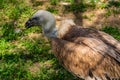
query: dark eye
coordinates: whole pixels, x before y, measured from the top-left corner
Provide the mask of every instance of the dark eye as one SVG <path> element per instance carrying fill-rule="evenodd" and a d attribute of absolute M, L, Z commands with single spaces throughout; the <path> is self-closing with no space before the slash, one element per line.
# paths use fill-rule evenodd
<path fill-rule="evenodd" d="M 38 17 L 34 17 L 33 20 L 38 20 Z"/>

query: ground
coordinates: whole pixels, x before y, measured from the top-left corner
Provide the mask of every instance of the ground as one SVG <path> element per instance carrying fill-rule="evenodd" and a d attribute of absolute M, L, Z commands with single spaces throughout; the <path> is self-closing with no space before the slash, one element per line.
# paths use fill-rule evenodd
<path fill-rule="evenodd" d="M 25 23 L 32 15 L 34 13 L 38 10 L 43 9 L 47 10 L 51 12 L 52 12 L 54 16 L 55 14 L 57 26 L 59 24 L 62 19 L 71 18 L 74 20 L 77 25 L 84 27 L 90 27 L 105 31 L 106 32 L 114 37 L 118 40 L 120 40 L 120 29 L 119 31 L 120 25 L 120 2 L 119 0 L 115 2 L 110 2 L 103 0 L 95 0 L 97 2 L 92 2 L 93 0 L 86 0 L 91 2 L 87 2 L 84 0 L 81 2 L 76 3 L 72 0 L 61 0 L 61 3 L 57 0 L 5 0 L 0 0 L 0 80 L 78 80 L 77 78 L 73 76 L 60 65 L 58 61 L 53 54 L 51 50 L 50 43 L 50 41 L 42 34 L 42 30 L 38 27 L 34 27 L 29 29 L 25 29 Z"/>

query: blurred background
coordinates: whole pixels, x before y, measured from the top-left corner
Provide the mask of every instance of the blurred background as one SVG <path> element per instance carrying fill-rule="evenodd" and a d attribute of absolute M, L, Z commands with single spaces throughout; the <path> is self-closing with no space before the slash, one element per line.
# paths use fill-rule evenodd
<path fill-rule="evenodd" d="M 25 29 L 25 23 L 36 11 L 41 10 L 47 10 L 51 12 L 55 16 L 57 25 L 59 25 L 61 20 L 68 18 L 70 18 L 74 20 L 77 26 L 78 25 L 86 28 L 88 27 L 97 28 L 95 29 L 101 30 L 111 35 L 115 38 L 120 41 L 120 1 L 118 0 L 0 0 L 0 80 L 78 80 L 77 78 L 73 76 L 60 65 L 58 61 L 53 54 L 51 50 L 50 43 L 50 42 L 47 38 L 43 36 L 42 31 L 41 29 L 37 27 L 33 27 L 29 29 Z"/>

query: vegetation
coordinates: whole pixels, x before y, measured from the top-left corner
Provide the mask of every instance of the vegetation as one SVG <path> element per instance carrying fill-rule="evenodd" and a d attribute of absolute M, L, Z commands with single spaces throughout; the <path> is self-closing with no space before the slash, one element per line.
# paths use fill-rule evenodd
<path fill-rule="evenodd" d="M 41 34 L 42 32 L 41 28 L 35 27 L 29 29 L 25 29 L 24 25 L 27 20 L 34 12 L 38 10 L 37 6 L 41 6 L 44 5 L 44 2 L 35 2 L 34 0 L 0 0 L 0 47 L 0 80 L 77 80 L 77 78 L 73 76 L 68 72 L 60 65 L 58 61 L 53 54 L 50 47 L 49 40 L 48 40 Z M 119 11 L 115 9 L 108 8 L 108 6 L 111 7 L 116 6 L 114 7 L 120 8 L 120 2 L 112 3 L 111 1 L 108 5 L 108 3 L 102 3 L 101 1 L 101 5 L 98 7 L 99 0 L 87 0 L 89 1 L 85 3 L 84 0 L 83 1 L 82 3 L 77 4 L 73 1 L 75 0 L 63 0 L 61 1 L 69 2 L 73 5 L 67 6 L 68 12 L 76 11 L 74 12 L 82 11 L 82 12 L 86 11 L 88 7 L 93 8 L 91 9 L 100 8 L 104 8 L 109 10 L 107 17 L 114 13 L 115 14 L 119 13 Z M 111 27 L 107 26 L 108 27 L 104 27 L 102 30 L 108 33 L 117 39 L 120 40 L 120 33 L 119 28 L 112 26 Z M 47 10 L 53 13 L 53 14 L 57 14 L 59 13 L 59 9 L 57 7 L 55 8 L 50 7 L 59 5 L 59 0 L 50 0 L 50 6 L 47 6 Z"/>
<path fill-rule="evenodd" d="M 105 28 L 104 26 L 102 30 L 107 33 L 111 35 L 115 38 L 119 40 L 120 40 L 120 31 L 118 27 L 114 27 L 114 28 L 110 26 L 106 26 Z"/>

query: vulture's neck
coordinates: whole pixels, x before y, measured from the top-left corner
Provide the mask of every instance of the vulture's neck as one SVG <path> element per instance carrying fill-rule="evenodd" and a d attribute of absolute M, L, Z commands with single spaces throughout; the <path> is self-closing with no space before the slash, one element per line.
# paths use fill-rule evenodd
<path fill-rule="evenodd" d="M 56 27 L 55 26 L 55 21 L 53 20 L 52 22 L 52 20 L 48 22 L 47 23 L 42 25 L 42 28 L 44 33 L 46 37 L 51 38 L 56 38 L 58 34 L 58 31 Z"/>
<path fill-rule="evenodd" d="M 44 25 L 43 30 L 44 30 L 44 34 L 49 38 L 61 38 L 65 36 L 73 26 L 74 25 L 75 25 L 73 21 L 71 20 L 67 20 L 69 19 L 61 21 L 61 23 L 59 27 L 55 27 L 54 24 L 56 23 L 52 24 L 53 23 L 49 22 L 48 23 Z"/>

